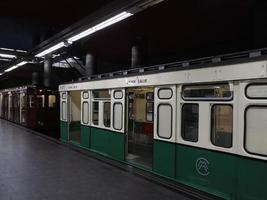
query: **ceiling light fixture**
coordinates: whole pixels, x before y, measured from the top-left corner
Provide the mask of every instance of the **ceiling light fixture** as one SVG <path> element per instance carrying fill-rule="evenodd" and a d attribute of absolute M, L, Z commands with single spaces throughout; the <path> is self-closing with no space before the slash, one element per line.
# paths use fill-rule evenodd
<path fill-rule="evenodd" d="M 34 56 L 39 57 L 43 57 L 48 54 L 53 52 L 65 46 L 64 42 L 61 42 L 57 44 L 41 52 Z"/>
<path fill-rule="evenodd" d="M 0 56 L 0 61 L 10 61 L 10 58 L 1 58 Z"/>
<path fill-rule="evenodd" d="M 24 61 L 20 62 L 20 63 L 9 68 L 5 70 L 5 72 L 9 72 L 17 68 L 26 64 L 28 63 L 25 61 Z"/>
<path fill-rule="evenodd" d="M 113 17 L 98 24 L 76 35 L 68 39 L 68 43 L 72 43 L 76 41 L 92 34 L 98 31 L 116 23 L 125 19 L 133 15 L 134 14 L 125 11 Z"/>
<path fill-rule="evenodd" d="M 0 57 L 5 58 L 12 58 L 10 59 L 15 58 L 17 57 L 15 55 L 7 54 L 0 53 Z"/>
<path fill-rule="evenodd" d="M 35 57 L 43 57 L 48 54 L 53 52 L 65 46 L 67 46 L 78 40 L 94 33 L 109 26 L 125 19 L 133 15 L 134 14 L 125 11 L 113 17 L 98 24 L 97 25 L 86 30 L 68 39 L 64 42 L 61 42 L 35 55 Z"/>

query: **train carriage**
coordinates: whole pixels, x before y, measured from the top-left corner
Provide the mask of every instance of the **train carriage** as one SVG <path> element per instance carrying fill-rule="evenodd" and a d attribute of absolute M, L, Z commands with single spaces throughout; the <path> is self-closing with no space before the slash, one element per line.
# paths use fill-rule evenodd
<path fill-rule="evenodd" d="M 267 198 L 265 187 L 267 183 L 267 122 L 267 60 L 252 60 L 229 64 L 219 64 L 213 63 L 204 67 L 192 67 L 182 64 L 170 71 L 164 69 L 169 65 L 162 65 L 153 67 L 156 71 L 145 73 L 147 69 L 140 69 L 138 75 L 132 75 L 126 72 L 121 73 L 121 76 L 116 77 L 116 73 L 112 73 L 107 76 L 98 76 L 94 79 L 75 83 L 69 83 L 59 86 L 60 96 L 61 141 L 67 143 L 81 147 L 119 161 L 144 169 L 161 176 L 225 199 L 259 200 Z"/>
<path fill-rule="evenodd" d="M 59 118 L 58 120 L 59 112 L 59 97 L 58 92 L 53 90 L 38 86 L 31 85 L 15 88 L 7 89 L 0 91 L 1 97 L 0 105 L 1 109 L 1 118 L 5 119 L 10 121 L 24 126 L 31 129 L 43 132 L 54 137 L 59 138 L 58 129 L 59 131 Z"/>

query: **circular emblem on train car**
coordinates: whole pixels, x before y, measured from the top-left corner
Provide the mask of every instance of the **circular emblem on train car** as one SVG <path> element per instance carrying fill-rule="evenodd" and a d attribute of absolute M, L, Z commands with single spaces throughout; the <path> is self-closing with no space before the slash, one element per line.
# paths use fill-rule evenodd
<path fill-rule="evenodd" d="M 209 161 L 207 159 L 200 157 L 202 158 L 198 158 L 196 161 L 196 169 L 199 174 L 203 176 L 208 176 L 210 174 L 209 169 Z"/>

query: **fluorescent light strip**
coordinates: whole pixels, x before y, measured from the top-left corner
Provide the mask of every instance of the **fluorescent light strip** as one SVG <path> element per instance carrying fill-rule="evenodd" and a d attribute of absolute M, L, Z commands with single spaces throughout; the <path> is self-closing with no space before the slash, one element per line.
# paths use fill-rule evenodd
<path fill-rule="evenodd" d="M 7 54 L 0 53 L 0 57 L 5 58 L 16 58 L 16 56 L 15 55 Z"/>
<path fill-rule="evenodd" d="M 0 61 L 10 61 L 10 58 L 1 58 L 0 56 Z"/>
<path fill-rule="evenodd" d="M 59 49 L 63 47 L 64 47 L 64 42 L 62 42 L 58 43 L 58 44 L 51 47 L 43 51 L 36 55 L 34 56 L 38 57 L 42 57 Z"/>
<path fill-rule="evenodd" d="M 123 20 L 133 15 L 132 13 L 127 12 L 123 12 L 109 19 L 102 22 L 97 25 L 86 30 L 72 37 L 67 40 L 70 44 L 71 43 L 83 38 L 92 34 L 111 25 Z"/>
<path fill-rule="evenodd" d="M 16 49 L 4 48 L 0 48 L 2 50 L 11 51 L 15 51 L 23 53 L 27 53 L 27 51 L 23 50 Z"/>
<path fill-rule="evenodd" d="M 25 61 L 24 61 L 20 62 L 20 63 L 9 68 L 5 70 L 5 72 L 9 72 L 17 68 L 26 64 L 28 62 Z"/>
<path fill-rule="evenodd" d="M 67 40 L 70 44 L 78 40 L 94 33 L 97 31 L 123 20 L 133 15 L 132 13 L 127 12 L 123 12 L 109 19 L 104 21 L 97 25 L 82 32 L 77 35 L 72 37 Z M 61 42 L 56 45 L 51 47 L 48 49 L 43 51 L 36 55 L 34 56 L 39 57 L 43 57 L 48 54 L 53 52 L 63 47 L 64 46 L 64 42 Z"/>

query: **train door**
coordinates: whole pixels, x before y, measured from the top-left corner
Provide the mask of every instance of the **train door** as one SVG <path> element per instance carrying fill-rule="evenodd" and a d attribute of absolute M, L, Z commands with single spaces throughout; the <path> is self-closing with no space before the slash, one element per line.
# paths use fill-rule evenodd
<path fill-rule="evenodd" d="M 10 91 L 8 94 L 8 120 L 12 120 L 13 116 L 13 107 L 12 94 Z"/>
<path fill-rule="evenodd" d="M 27 125 L 27 114 L 28 106 L 27 106 L 28 104 L 26 91 L 24 91 L 20 93 L 20 124 L 21 124 L 25 126 Z"/>
<path fill-rule="evenodd" d="M 15 92 L 14 95 L 13 102 L 14 112 L 13 110 L 14 115 L 13 119 L 15 123 L 19 123 L 20 121 L 20 94 L 19 92 Z"/>
<path fill-rule="evenodd" d="M 69 107 L 70 111 L 69 131 L 69 140 L 80 144 L 81 134 L 80 126 L 81 124 L 81 91 L 70 91 L 69 94 Z"/>
<path fill-rule="evenodd" d="M 127 91 L 128 100 L 127 129 L 127 137 L 126 160 L 134 164 L 141 165 L 148 168 L 152 168 L 153 142 L 153 127 L 154 121 L 153 117 L 154 113 L 154 87 L 137 87 L 135 88 L 129 88 Z"/>
<path fill-rule="evenodd" d="M 3 113 L 3 117 L 4 119 L 8 120 L 8 109 L 9 111 L 8 105 L 9 97 L 8 93 L 5 93 L 3 96 L 3 107 L 2 105 Z"/>
<path fill-rule="evenodd" d="M 0 94 L 0 117 L 2 117 L 2 99 L 3 97 L 1 93 Z"/>

